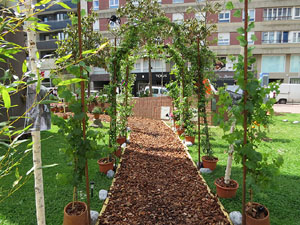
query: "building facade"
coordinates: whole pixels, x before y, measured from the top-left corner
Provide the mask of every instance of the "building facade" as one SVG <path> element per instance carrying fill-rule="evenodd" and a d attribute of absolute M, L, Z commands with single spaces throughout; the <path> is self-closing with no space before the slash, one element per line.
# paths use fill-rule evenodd
<path fill-rule="evenodd" d="M 269 81 L 280 81 L 286 83 L 300 83 L 300 0 L 285 1 L 275 0 L 252 0 L 249 4 L 249 11 L 250 21 L 255 21 L 255 28 L 249 33 L 248 44 L 255 46 L 253 53 L 256 59 L 256 63 L 252 69 L 256 71 L 258 78 L 262 73 L 269 75 Z M 235 10 L 225 10 L 225 5 L 222 11 L 218 14 L 206 16 L 208 20 L 218 25 L 218 32 L 213 34 L 211 37 L 219 40 L 210 47 L 219 56 L 222 61 L 226 59 L 226 63 L 221 68 L 217 67 L 216 71 L 219 81 L 229 82 L 233 77 L 233 62 L 230 61 L 229 55 L 237 55 L 241 53 L 241 48 L 237 39 L 238 34 L 236 30 L 243 25 L 244 15 L 239 18 L 233 17 Z M 93 28 L 97 30 L 105 35 L 109 36 L 108 25 L 108 18 L 115 14 L 117 9 L 127 2 L 124 0 L 93 0 L 93 2 L 89 2 L 87 8 L 96 12 L 99 17 Z M 196 15 L 185 13 L 188 7 L 199 7 L 204 6 L 205 0 L 161 0 L 162 8 L 170 20 L 178 22 L 193 17 L 203 20 L 203 15 Z M 140 59 L 135 65 L 135 72 L 139 78 L 139 73 L 145 77 L 144 83 L 136 89 L 138 90 L 148 83 L 146 75 L 148 72 L 147 59 Z M 168 74 L 172 67 L 161 60 L 153 60 L 153 70 L 158 74 Z M 101 80 L 100 76 L 106 72 L 100 69 L 96 69 L 92 76 L 94 81 Z M 236 8 L 243 8 L 243 4 L 237 0 L 233 1 Z M 257 38 L 256 42 L 251 40 L 253 33 Z M 153 84 L 159 86 L 159 80 Z M 219 2 L 224 5 L 224 0 Z"/>
<path fill-rule="evenodd" d="M 62 1 L 72 9 L 66 9 L 61 6 L 56 4 L 39 13 L 37 16 L 40 20 L 40 24 L 41 23 L 49 25 L 49 31 L 39 31 L 37 35 L 37 48 L 39 52 L 40 58 L 42 59 L 42 63 L 40 71 L 42 76 L 44 77 L 43 84 L 47 87 L 51 87 L 52 85 L 49 75 L 50 75 L 50 70 L 55 68 L 55 51 L 57 48 L 56 42 L 67 38 L 63 31 L 71 22 L 68 16 L 68 13 L 73 12 L 75 13 L 77 9 L 77 5 L 73 4 L 71 0 Z M 41 9 L 47 7 L 47 5 L 43 5 L 37 8 Z"/>

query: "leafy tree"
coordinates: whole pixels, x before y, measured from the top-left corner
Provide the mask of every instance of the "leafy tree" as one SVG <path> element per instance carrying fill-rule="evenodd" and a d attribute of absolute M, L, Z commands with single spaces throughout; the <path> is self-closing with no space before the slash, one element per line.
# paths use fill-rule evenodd
<path fill-rule="evenodd" d="M 149 96 L 152 96 L 152 82 L 151 59 L 156 58 L 158 53 L 157 50 L 157 45 L 163 42 L 164 36 L 166 31 L 163 27 L 153 23 L 153 20 L 164 16 L 164 12 L 161 9 L 161 5 L 155 0 L 130 0 L 126 2 L 125 6 L 118 9 L 118 14 L 122 17 L 126 17 L 128 20 L 128 24 L 133 25 L 139 26 L 139 31 L 140 45 L 143 46 L 143 50 L 141 54 L 142 57 L 148 57 L 149 77 L 149 89 L 150 91 Z"/>

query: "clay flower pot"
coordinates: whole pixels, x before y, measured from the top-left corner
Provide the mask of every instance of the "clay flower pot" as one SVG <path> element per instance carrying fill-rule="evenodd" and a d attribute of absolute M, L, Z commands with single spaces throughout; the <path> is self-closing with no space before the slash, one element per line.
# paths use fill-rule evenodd
<path fill-rule="evenodd" d="M 121 157 L 122 151 L 121 147 L 119 147 L 114 153 L 115 156 L 119 158 Z"/>
<path fill-rule="evenodd" d="M 68 119 L 68 115 L 67 114 L 63 114 L 63 119 Z"/>
<path fill-rule="evenodd" d="M 88 225 L 88 216 L 87 207 L 86 203 L 82 202 L 75 202 L 75 210 L 72 210 L 72 202 L 71 202 L 67 204 L 64 209 L 64 216 L 63 225 Z"/>
<path fill-rule="evenodd" d="M 202 156 L 203 167 L 206 168 L 210 168 L 208 169 L 214 170 L 216 167 L 218 160 L 218 158 L 216 158 L 210 159 L 210 158 L 206 156 Z"/>
<path fill-rule="evenodd" d="M 126 137 L 118 137 L 116 140 L 117 143 L 121 145 L 126 142 Z"/>
<path fill-rule="evenodd" d="M 246 224 L 249 225 L 270 225 L 269 212 L 267 208 L 260 204 L 255 202 L 248 202 L 246 206 Z M 264 210 L 257 214 L 260 210 L 258 209 L 262 207 Z M 255 209 L 255 213 L 253 213 L 252 214 L 252 209 Z M 253 217 L 254 214 L 256 214 L 257 219 Z"/>
<path fill-rule="evenodd" d="M 191 142 L 193 145 L 195 142 L 195 136 L 185 136 L 185 141 L 187 142 Z"/>
<path fill-rule="evenodd" d="M 184 133 L 185 129 L 183 128 L 179 129 L 181 128 L 177 129 L 177 134 L 180 136 Z"/>
<path fill-rule="evenodd" d="M 228 187 L 221 185 L 220 184 L 220 183 L 224 183 L 225 186 L 224 179 L 223 177 L 221 178 L 216 179 L 214 183 L 216 187 L 217 195 L 222 198 L 233 198 L 236 194 L 237 189 L 239 188 L 239 184 L 234 180 L 230 180 L 230 185 L 228 185 Z"/>
<path fill-rule="evenodd" d="M 114 160 L 110 161 L 109 162 L 109 158 L 102 158 L 97 161 L 97 162 L 99 166 L 99 171 L 106 174 L 109 170 L 113 170 L 114 162 Z"/>
<path fill-rule="evenodd" d="M 101 114 L 95 113 L 93 114 L 95 119 L 99 119 L 100 115 Z"/>

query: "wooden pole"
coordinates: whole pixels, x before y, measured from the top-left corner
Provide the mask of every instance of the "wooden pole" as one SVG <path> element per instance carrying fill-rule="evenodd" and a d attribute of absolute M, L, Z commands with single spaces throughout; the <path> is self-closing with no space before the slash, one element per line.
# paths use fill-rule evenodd
<path fill-rule="evenodd" d="M 79 59 L 82 60 L 82 36 L 81 17 L 81 5 L 80 0 L 77 5 L 78 26 L 79 49 Z M 86 188 L 88 217 L 88 224 L 90 224 L 90 200 L 89 185 L 88 166 L 88 160 L 86 160 L 85 165 Z M 84 81 L 82 81 L 80 82 L 81 88 L 81 108 L 83 113 L 86 114 L 85 103 L 85 85 Z M 83 131 L 83 135 L 84 141 L 86 138 L 86 117 L 84 116 L 82 120 Z M 83 69 L 81 65 L 80 68 L 80 77 L 83 78 Z"/>
<path fill-rule="evenodd" d="M 200 40 L 198 35 L 197 39 L 197 43 L 198 57 L 198 107 L 197 105 L 198 111 L 198 168 L 199 170 L 201 166 L 201 162 L 200 158 L 201 154 L 200 139 L 200 107 L 199 105 L 201 97 L 200 94 L 200 84 L 201 77 L 200 64 Z"/>
<path fill-rule="evenodd" d="M 244 115 L 243 126 L 244 132 L 243 139 L 243 143 L 244 147 L 246 146 L 247 142 L 247 117 L 248 111 L 247 113 L 246 107 L 248 95 L 247 88 L 246 90 L 248 76 L 247 71 L 248 73 L 248 31 L 247 33 L 248 25 L 248 0 L 245 0 L 244 5 L 245 18 L 244 23 L 244 36 L 246 43 L 244 47 L 244 82 L 243 99 L 244 106 L 243 117 Z M 246 217 L 245 213 L 246 199 L 246 172 L 247 174 L 246 165 L 246 155 L 243 155 L 243 160 L 242 158 L 243 166 L 243 184 L 242 205 L 242 225 L 246 225 Z"/>

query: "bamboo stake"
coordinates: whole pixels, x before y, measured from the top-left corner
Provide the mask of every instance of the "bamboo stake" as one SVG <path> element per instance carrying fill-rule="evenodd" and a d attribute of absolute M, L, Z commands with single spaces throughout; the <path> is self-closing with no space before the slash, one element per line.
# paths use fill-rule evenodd
<path fill-rule="evenodd" d="M 197 39 L 197 43 L 198 57 L 198 83 L 199 81 L 198 86 L 199 84 L 198 89 L 198 108 L 197 106 L 198 110 L 198 169 L 200 169 L 201 165 L 200 154 L 201 156 L 200 151 L 201 151 L 200 144 L 200 108 L 199 104 L 200 100 L 200 87 L 201 83 L 200 85 L 201 74 L 200 74 L 201 72 L 199 66 L 200 68 L 200 40 L 198 35 Z"/>

